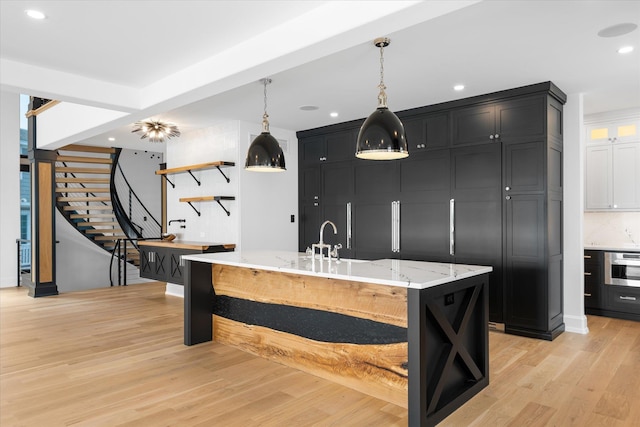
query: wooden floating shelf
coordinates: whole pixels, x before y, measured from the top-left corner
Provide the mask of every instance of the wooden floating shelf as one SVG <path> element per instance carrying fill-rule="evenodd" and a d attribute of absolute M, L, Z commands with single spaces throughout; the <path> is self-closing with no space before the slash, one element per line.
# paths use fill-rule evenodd
<path fill-rule="evenodd" d="M 199 202 L 214 201 L 218 203 L 222 209 L 226 212 L 227 216 L 230 216 L 230 212 L 219 202 L 222 200 L 235 200 L 235 196 L 201 196 L 197 197 L 188 197 L 180 198 L 178 201 L 188 203 L 197 214 L 199 216 L 201 216 L 201 212 L 197 210 L 195 206 L 191 203 L 195 202 Z"/>
<path fill-rule="evenodd" d="M 228 183 L 230 182 L 230 178 L 225 175 L 221 168 L 227 167 L 231 167 L 235 166 L 235 162 L 218 161 L 205 163 L 190 165 L 179 167 L 166 169 L 156 170 L 155 173 L 157 175 L 162 175 L 172 186 L 172 188 L 175 188 L 175 184 L 168 179 L 166 175 L 172 174 L 183 173 L 188 172 L 200 187 L 201 183 L 193 174 L 191 171 L 212 169 L 215 168 L 221 173 Z"/>

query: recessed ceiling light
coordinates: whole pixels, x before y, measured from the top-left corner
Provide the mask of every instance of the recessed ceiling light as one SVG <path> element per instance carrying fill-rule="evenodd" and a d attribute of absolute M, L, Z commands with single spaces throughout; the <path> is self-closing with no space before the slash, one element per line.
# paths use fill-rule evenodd
<path fill-rule="evenodd" d="M 330 117 L 334 118 L 338 117 L 339 113 L 338 115 L 338 112 L 331 112 L 330 115 Z"/>
<path fill-rule="evenodd" d="M 303 111 L 311 111 L 318 110 L 319 108 L 318 106 L 312 105 L 304 105 L 298 108 Z"/>
<path fill-rule="evenodd" d="M 637 29 L 638 25 L 633 23 L 621 23 L 603 29 L 597 33 L 598 36 L 608 38 L 621 36 L 629 33 Z"/>
<path fill-rule="evenodd" d="M 46 18 L 46 15 L 43 13 L 39 11 L 30 9 L 31 10 L 25 10 L 25 13 L 30 17 L 34 19 L 41 20 Z"/>
<path fill-rule="evenodd" d="M 619 48 L 617 51 L 618 53 L 623 54 L 629 53 L 633 51 L 634 49 L 634 47 L 632 46 L 626 46 Z"/>
<path fill-rule="evenodd" d="M 461 84 L 458 84 L 454 86 L 453 89 L 457 91 L 462 91 L 465 87 L 465 86 Z"/>
<path fill-rule="evenodd" d="M 109 141 L 113 142 L 114 140 L 115 142 L 115 138 L 113 137 L 109 137 L 108 140 Z"/>

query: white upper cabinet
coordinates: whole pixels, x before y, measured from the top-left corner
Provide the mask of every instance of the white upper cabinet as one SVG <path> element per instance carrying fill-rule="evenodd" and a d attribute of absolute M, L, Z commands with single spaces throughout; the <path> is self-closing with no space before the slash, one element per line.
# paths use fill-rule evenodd
<path fill-rule="evenodd" d="M 585 210 L 617 210 L 636 211 L 640 209 L 640 115 L 632 115 L 622 119 L 612 119 L 592 122 L 585 125 L 586 150 L 585 157 Z"/>
<path fill-rule="evenodd" d="M 636 141 L 640 141 L 640 119 L 636 118 L 630 118 L 630 119 L 606 122 L 594 123 L 586 126 L 586 140 L 587 144 L 614 143 L 620 143 Z"/>

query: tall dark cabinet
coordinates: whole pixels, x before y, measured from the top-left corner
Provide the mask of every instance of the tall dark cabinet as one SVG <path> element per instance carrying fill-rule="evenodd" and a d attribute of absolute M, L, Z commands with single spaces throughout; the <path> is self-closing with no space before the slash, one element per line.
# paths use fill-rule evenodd
<path fill-rule="evenodd" d="M 365 259 L 394 258 L 493 266 L 490 282 L 490 321 L 505 324 L 505 332 L 551 340 L 564 330 L 562 314 L 562 109 L 566 97 L 551 81 L 524 87 L 396 113 L 404 123 L 410 148 L 410 157 L 397 161 L 366 161 L 355 158 L 355 139 L 362 120 L 299 132 L 300 227 L 299 244 L 301 252 L 317 241 L 319 226 L 325 220 L 332 220 L 338 227 L 338 236 L 325 228 L 325 242 L 343 245 L 342 256 Z"/>

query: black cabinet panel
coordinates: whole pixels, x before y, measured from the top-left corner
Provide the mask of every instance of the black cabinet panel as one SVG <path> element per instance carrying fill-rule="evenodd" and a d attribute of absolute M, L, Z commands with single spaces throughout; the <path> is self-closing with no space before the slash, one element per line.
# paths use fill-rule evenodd
<path fill-rule="evenodd" d="M 391 217 L 392 210 L 391 205 L 391 201 L 376 200 L 358 203 L 353 209 L 353 233 L 355 252 L 356 258 L 367 259 L 372 259 L 391 258 L 395 257 L 391 249 L 392 239 Z"/>
<path fill-rule="evenodd" d="M 546 107 L 546 96 L 538 96 L 528 98 L 503 101 L 499 102 L 496 107 L 497 111 L 496 116 L 496 132 L 502 141 L 509 142 L 520 137 L 531 137 L 536 136 L 541 137 L 545 136 Z"/>
<path fill-rule="evenodd" d="M 320 177 L 320 168 L 307 168 L 305 169 L 301 169 L 299 175 L 300 201 L 309 203 L 307 202 L 319 201 L 321 192 Z"/>
<path fill-rule="evenodd" d="M 400 191 L 403 195 L 403 201 L 407 194 L 413 195 L 415 192 L 415 197 L 423 197 L 425 193 L 439 193 L 447 197 L 450 191 L 450 150 L 437 150 L 404 159 L 399 162 L 399 179 Z"/>
<path fill-rule="evenodd" d="M 410 156 L 423 151 L 434 149 L 447 148 L 449 145 L 449 112 L 444 112 L 438 114 L 402 119 L 409 147 Z"/>
<path fill-rule="evenodd" d="M 299 212 L 299 252 L 305 252 L 307 247 L 311 247 L 312 244 L 319 242 L 319 229 L 321 224 L 320 219 L 320 208 L 319 203 L 309 203 L 300 205 Z"/>
<path fill-rule="evenodd" d="M 327 164 L 322 166 L 322 178 L 323 200 L 327 201 L 332 200 L 339 200 L 350 201 L 354 192 L 354 169 L 351 162 L 342 162 L 338 163 Z"/>
<path fill-rule="evenodd" d="M 544 196 L 538 195 L 517 195 L 506 201 L 505 206 L 506 215 L 505 234 L 505 298 L 507 302 L 505 310 L 505 322 L 511 326 L 547 331 L 549 319 L 548 312 L 547 274 L 544 258 L 545 223 L 544 218 Z"/>
<path fill-rule="evenodd" d="M 326 151 L 324 137 L 306 138 L 300 146 L 300 156 L 299 154 L 300 167 L 311 166 L 311 165 L 320 164 L 324 159 Z"/>
<path fill-rule="evenodd" d="M 512 192 L 543 191 L 545 182 L 544 167 L 544 160 L 545 152 L 543 142 L 538 141 L 523 143 L 503 143 L 503 151 L 505 159 L 504 176 L 504 180 L 505 190 Z M 505 189 L 509 186 L 509 190 Z"/>
<path fill-rule="evenodd" d="M 400 237 L 400 246 L 402 258 L 406 259 L 441 262 L 453 262 L 449 252 L 449 203 L 446 197 L 437 201 L 428 199 L 423 202 L 411 201 L 405 201 L 401 202 L 400 214 L 401 218 Z"/>
<path fill-rule="evenodd" d="M 467 144 L 490 142 L 495 132 L 495 109 L 493 105 L 482 105 L 457 109 L 452 112 L 452 142 L 453 146 Z"/>
<path fill-rule="evenodd" d="M 348 231 L 347 210 L 347 204 L 338 202 L 328 202 L 323 204 L 323 212 L 322 221 L 328 220 L 333 222 L 336 226 L 337 230 L 337 234 L 334 234 L 333 229 L 329 224 L 325 227 L 323 236 L 324 242 L 333 245 L 341 244 L 343 248 L 338 251 L 342 258 L 353 258 L 353 252 L 348 248 L 347 235 Z M 316 241 L 320 237 L 316 237 Z"/>
<path fill-rule="evenodd" d="M 326 161 L 331 162 L 349 160 L 355 157 L 357 133 L 352 131 L 347 131 L 327 135 L 325 140 L 326 144 Z"/>
<path fill-rule="evenodd" d="M 397 192 L 398 186 L 397 167 L 398 163 L 393 161 L 376 161 L 356 160 L 354 165 L 355 171 L 355 177 L 354 190 L 358 197 L 364 196 L 369 197 L 373 196 L 377 198 L 381 195 L 388 194 L 393 194 Z"/>

